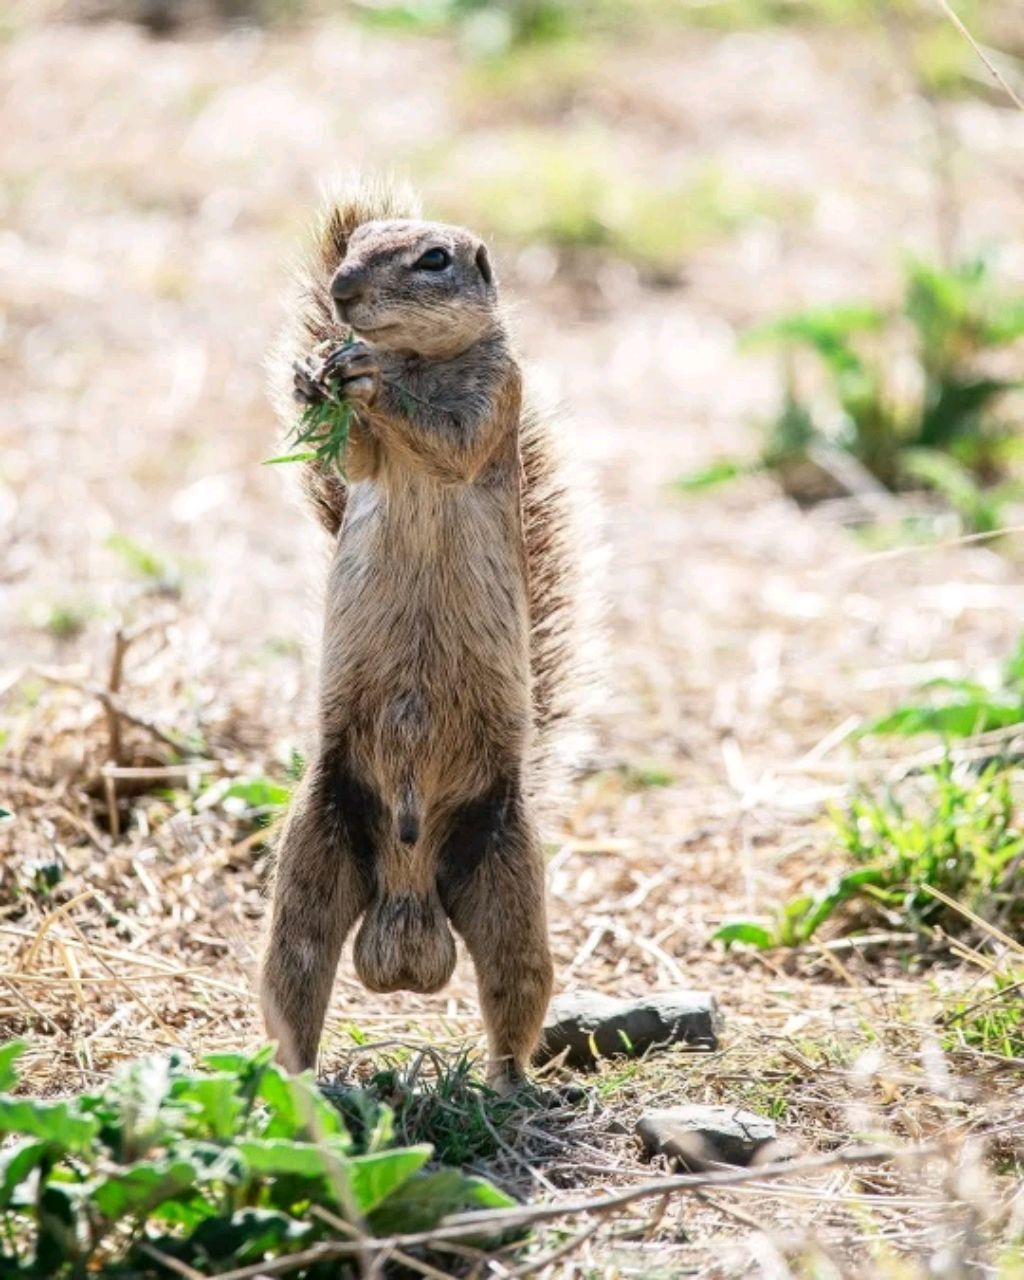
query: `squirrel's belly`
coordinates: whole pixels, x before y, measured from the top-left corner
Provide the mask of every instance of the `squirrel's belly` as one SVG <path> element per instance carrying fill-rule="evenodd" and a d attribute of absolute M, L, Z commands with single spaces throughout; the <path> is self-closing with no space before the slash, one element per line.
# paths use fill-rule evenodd
<path fill-rule="evenodd" d="M 529 725 L 529 655 L 525 592 L 519 551 L 492 518 L 476 529 L 461 527 L 458 538 L 439 545 L 422 536 L 412 545 L 371 505 L 345 524 L 331 573 L 322 678 L 325 711 L 355 729 L 374 762 L 374 773 L 394 773 L 397 787 L 404 772 L 439 775 L 487 770 L 494 756 L 520 752 Z"/>

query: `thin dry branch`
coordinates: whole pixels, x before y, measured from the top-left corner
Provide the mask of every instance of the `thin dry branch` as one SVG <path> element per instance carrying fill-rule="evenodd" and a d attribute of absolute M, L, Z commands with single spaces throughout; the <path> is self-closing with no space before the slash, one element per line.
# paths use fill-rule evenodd
<path fill-rule="evenodd" d="M 971 46 L 976 54 L 993 77 L 1019 109 L 1024 111 L 1024 101 L 1009 83 L 990 58 L 959 16 L 952 7 L 948 0 L 937 0 L 938 5 L 947 15 L 961 34 Z"/>
<path fill-rule="evenodd" d="M 562 1218 L 598 1214 L 604 1219 L 643 1199 L 711 1187 L 732 1187 L 843 1167 L 917 1159 L 936 1152 L 936 1144 L 930 1143 L 907 1148 L 865 1147 L 793 1161 L 779 1162 L 749 1169 L 737 1169 L 662 1178 L 608 1196 L 568 1202 L 450 1215 L 438 1229 L 358 1242 L 332 1241 L 282 1258 L 220 1273 L 213 1280 L 255 1280 L 262 1275 L 284 1275 L 299 1268 L 359 1253 L 366 1249 L 379 1254 L 478 1236 L 485 1232 L 497 1234 Z"/>

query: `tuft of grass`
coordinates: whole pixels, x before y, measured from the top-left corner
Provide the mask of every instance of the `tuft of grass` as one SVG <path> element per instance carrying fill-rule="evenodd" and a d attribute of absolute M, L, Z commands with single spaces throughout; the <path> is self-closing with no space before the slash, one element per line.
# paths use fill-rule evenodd
<path fill-rule="evenodd" d="M 980 991 L 967 998 L 961 997 L 954 1001 L 942 1020 L 944 1029 L 943 1046 L 948 1050 L 966 1048 L 1001 1057 L 1024 1059 L 1024 968 L 991 975 Z"/>
<path fill-rule="evenodd" d="M 801 895 L 779 907 L 770 921 L 738 920 L 726 923 L 713 936 L 729 945 L 740 942 L 762 949 L 799 946 L 809 941 L 828 922 L 841 934 L 881 925 L 931 934 L 938 925 L 949 935 L 964 934 L 966 921 L 933 893 L 934 889 L 1012 933 L 1024 924 L 1024 837 L 1013 793 L 1013 771 L 994 763 L 975 776 L 948 759 L 926 773 L 910 794 L 891 788 L 879 798 L 867 793 L 855 796 L 846 809 L 832 811 L 834 835 L 852 865 L 821 893 Z"/>
<path fill-rule="evenodd" d="M 476 1058 L 466 1051 L 451 1057 L 423 1052 L 414 1055 L 393 1056 L 390 1062 L 375 1073 L 360 1090 L 342 1090 L 335 1099 L 347 1121 L 360 1129 L 371 1123 L 377 1107 L 386 1106 L 393 1115 L 395 1132 L 404 1143 L 430 1143 L 437 1159 L 446 1164 L 461 1166 L 496 1156 L 502 1147 L 501 1131 L 511 1116 L 532 1105 L 528 1092 L 512 1097 L 502 1097 L 489 1088 L 478 1072 Z"/>

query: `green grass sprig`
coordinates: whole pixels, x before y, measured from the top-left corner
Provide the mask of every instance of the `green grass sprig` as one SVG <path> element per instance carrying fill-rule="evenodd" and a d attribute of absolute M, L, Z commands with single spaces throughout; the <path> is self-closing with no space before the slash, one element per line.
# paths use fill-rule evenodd
<path fill-rule="evenodd" d="M 333 380 L 324 387 L 326 397 L 323 401 L 306 407 L 288 438 L 289 444 L 307 447 L 266 460 L 265 465 L 301 462 L 316 462 L 326 468 L 335 468 L 341 476 L 345 477 L 345 457 L 353 413 L 353 406 L 342 397 L 339 384 Z"/>

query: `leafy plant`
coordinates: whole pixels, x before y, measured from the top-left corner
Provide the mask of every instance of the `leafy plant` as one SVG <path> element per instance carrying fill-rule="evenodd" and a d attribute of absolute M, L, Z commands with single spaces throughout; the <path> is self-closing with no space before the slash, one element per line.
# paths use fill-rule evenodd
<path fill-rule="evenodd" d="M 1007 411 L 1007 394 L 1021 386 L 1020 381 L 990 373 L 987 362 L 992 353 L 1024 337 L 1024 299 L 999 290 L 987 263 L 979 258 L 949 271 L 916 260 L 906 263 L 902 303 L 894 311 L 859 305 L 817 309 L 786 316 L 748 332 L 747 346 L 782 349 L 785 389 L 781 409 L 768 427 L 759 460 L 752 466 L 724 458 L 679 484 L 684 489 L 701 488 L 753 469 L 774 472 L 792 495 L 810 500 L 844 490 L 848 480 L 843 454 L 893 492 L 920 487 L 941 495 L 971 529 L 989 531 L 1000 525 L 1002 505 L 1021 491 L 1011 467 L 1019 448 L 1018 423 Z"/>
<path fill-rule="evenodd" d="M 76 1279 L 91 1274 L 161 1277 L 184 1266 L 201 1275 L 212 1275 L 322 1245 L 328 1251 L 318 1262 L 298 1263 L 288 1274 L 301 1277 L 354 1274 L 353 1236 L 428 1229 L 450 1212 L 509 1206 L 514 1202 L 489 1183 L 451 1169 L 427 1170 L 431 1146 L 394 1146 L 392 1112 L 374 1101 L 357 1145 L 338 1110 L 319 1093 L 309 1076 L 289 1076 L 271 1063 L 271 1048 L 252 1054 L 211 1054 L 196 1071 L 180 1057 L 142 1059 L 125 1067 L 99 1092 L 46 1100 L 10 1096 L 22 1044 L 0 1045 L 0 1138 L 15 1138 L 0 1153 L 0 1274 Z"/>
<path fill-rule="evenodd" d="M 911 735 L 933 733 L 946 738 L 961 738 L 1024 723 L 1024 638 L 1004 666 L 997 681 L 986 683 L 977 680 L 941 678 L 929 681 L 920 688 L 928 695 L 927 699 L 906 704 L 864 726 L 859 733 Z"/>
<path fill-rule="evenodd" d="M 831 813 L 836 838 L 853 865 L 821 893 L 799 896 L 780 907 L 770 922 L 739 920 L 724 924 L 713 937 L 728 944 L 743 942 L 759 949 L 806 944 L 828 920 L 845 932 L 881 924 L 926 932 L 940 923 L 948 934 L 963 933 L 966 921 L 929 891 L 934 888 L 968 907 L 984 919 L 1000 919 L 1008 929 L 1024 923 L 1024 833 L 1019 824 L 1011 785 L 1012 771 L 992 764 L 975 778 L 965 774 L 948 759 L 925 774 L 925 789 L 907 798 L 889 790 L 880 800 L 868 795 L 855 796 L 848 808 Z M 840 909 L 855 901 L 858 911 L 840 917 Z"/>

